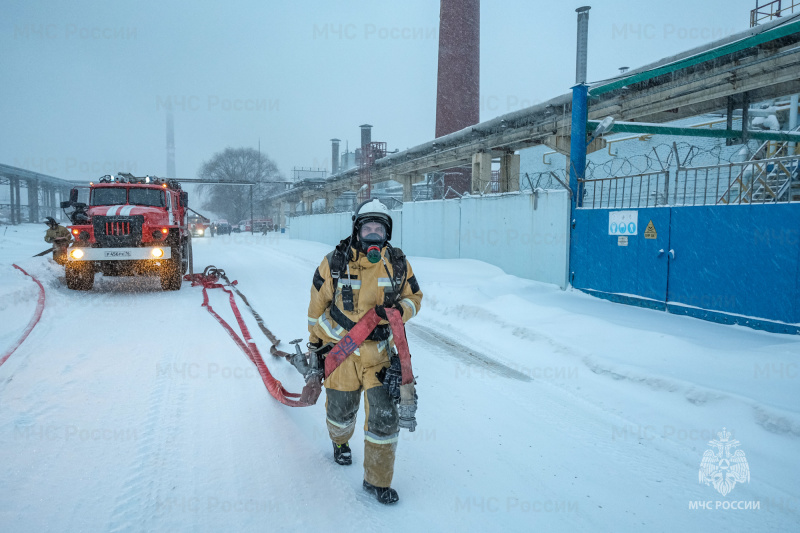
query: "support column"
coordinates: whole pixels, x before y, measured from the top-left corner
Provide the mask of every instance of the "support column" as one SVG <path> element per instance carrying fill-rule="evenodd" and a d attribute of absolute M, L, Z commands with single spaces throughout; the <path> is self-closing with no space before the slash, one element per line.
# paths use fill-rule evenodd
<path fill-rule="evenodd" d="M 733 130 L 733 114 L 735 107 L 735 99 L 733 95 L 728 95 L 726 102 L 726 130 Z M 726 138 L 725 140 L 726 146 L 732 146 L 736 139 L 732 138 Z"/>
<path fill-rule="evenodd" d="M 325 200 L 325 208 L 326 212 L 330 213 L 334 211 L 335 207 L 335 201 L 338 195 L 335 191 L 326 191 L 324 196 Z"/>
<path fill-rule="evenodd" d="M 41 196 L 40 213 L 43 217 L 52 215 L 50 208 L 49 195 L 49 185 L 45 183 L 41 185 Z"/>
<path fill-rule="evenodd" d="M 18 178 L 14 178 L 14 182 L 16 201 L 16 224 L 22 224 L 21 196 L 21 192 L 20 179 Z"/>
<path fill-rule="evenodd" d="M 512 192 L 520 190 L 520 155 L 511 152 L 507 152 L 502 155 L 500 159 L 500 177 L 499 192 Z"/>
<path fill-rule="evenodd" d="M 482 192 L 483 188 L 491 181 L 491 163 L 492 157 L 490 152 L 481 152 L 473 154 L 472 163 L 472 169 L 471 182 L 469 190 L 470 194 L 478 191 Z"/>
<path fill-rule="evenodd" d="M 68 201 L 70 197 L 70 189 L 60 188 L 59 190 L 58 203 L 56 204 L 60 209 L 61 202 Z"/>
<path fill-rule="evenodd" d="M 279 229 L 285 227 L 285 203 L 282 199 L 278 204 L 278 208 L 277 223 Z"/>
<path fill-rule="evenodd" d="M 798 107 L 800 95 L 795 94 L 790 97 L 789 126 L 789 130 L 792 131 L 798 126 Z M 787 155 L 794 155 L 796 152 L 796 145 L 795 141 L 788 144 L 788 150 Z"/>
<path fill-rule="evenodd" d="M 51 193 L 52 189 L 50 185 L 46 183 L 42 185 L 42 200 L 43 214 L 47 216 L 54 216 L 55 214 L 52 208 L 52 202 Z"/>
<path fill-rule="evenodd" d="M 413 194 L 413 184 L 420 182 L 423 179 L 418 172 L 414 172 L 407 174 L 392 174 L 389 178 L 400 183 L 403 187 L 403 195 L 402 200 L 404 203 L 414 201 Z"/>
<path fill-rule="evenodd" d="M 748 92 L 744 92 L 742 95 L 742 144 L 747 144 L 749 140 L 749 113 L 750 97 Z"/>
<path fill-rule="evenodd" d="M 412 189 L 413 182 L 412 175 L 401 175 L 397 181 L 402 182 L 403 190 L 403 195 L 402 200 L 404 203 L 413 201 L 413 187 Z"/>
<path fill-rule="evenodd" d="M 302 200 L 304 207 L 304 212 L 307 216 L 313 214 L 313 200 L 314 202 L 313 196 L 307 192 L 303 194 Z"/>
<path fill-rule="evenodd" d="M 39 222 L 39 200 L 38 196 L 39 190 L 38 180 L 32 179 L 28 179 L 28 200 L 29 218 L 29 222 L 34 223 Z"/>
<path fill-rule="evenodd" d="M 16 217 L 15 185 L 14 187 L 15 178 L 9 177 L 9 181 L 10 215 L 10 224 L 15 225 L 18 223 Z"/>

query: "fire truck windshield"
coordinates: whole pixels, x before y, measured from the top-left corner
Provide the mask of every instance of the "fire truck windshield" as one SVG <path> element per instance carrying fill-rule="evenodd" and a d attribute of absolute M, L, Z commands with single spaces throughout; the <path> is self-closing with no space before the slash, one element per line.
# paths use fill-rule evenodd
<path fill-rule="evenodd" d="M 164 191 L 157 189 L 145 189 L 131 188 L 129 191 L 129 203 L 135 205 L 158 207 L 165 207 L 165 195 Z"/>
<path fill-rule="evenodd" d="M 91 197 L 91 201 L 90 205 L 94 206 L 111 205 L 121 205 L 126 203 L 126 189 L 122 188 L 96 188 L 92 190 Z"/>
<path fill-rule="evenodd" d="M 166 207 L 165 194 L 161 189 L 117 188 L 97 188 L 92 190 L 90 205 L 94 206 L 111 205 L 121 205 L 126 204 L 126 196 L 129 204 L 134 205 L 156 207 Z"/>

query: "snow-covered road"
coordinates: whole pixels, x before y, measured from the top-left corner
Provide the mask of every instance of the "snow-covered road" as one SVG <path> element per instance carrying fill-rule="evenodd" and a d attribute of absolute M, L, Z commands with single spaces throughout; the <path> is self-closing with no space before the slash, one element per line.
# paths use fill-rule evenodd
<path fill-rule="evenodd" d="M 22 225 L 0 233 L 0 353 L 13 344 L 34 312 L 37 286 L 10 265 L 16 262 L 43 282 L 48 299 L 41 323 L 0 369 L 0 531 L 483 531 L 602 531 L 797 530 L 800 520 L 797 453 L 800 449 L 800 339 L 619 305 L 507 275 L 494 266 L 475 261 L 410 258 L 424 293 L 423 309 L 407 328 L 420 397 L 417 432 L 401 432 L 394 484 L 402 501 L 387 509 L 362 494 L 362 429 L 353 440 L 354 466 L 342 467 L 332 463 L 322 401 L 310 408 L 287 408 L 269 396 L 254 367 L 201 305 L 201 290 L 186 283 L 178 293 L 163 293 L 156 278 L 98 278 L 93 292 L 67 291 L 62 269 L 47 258 L 29 258 L 44 248 L 42 225 Z M 320 243 L 290 240 L 284 235 L 235 235 L 195 240 L 195 267 L 213 264 L 226 270 L 281 339 L 306 338 L 306 313 L 311 275 L 328 248 Z M 732 432 L 749 464 L 751 479 L 724 496 L 697 481 L 701 458 L 723 427 Z M 286 362 L 269 357 L 266 338 L 255 337 L 271 371 L 292 392 L 301 390 L 302 379 Z M 214 309 L 233 321 L 226 299 L 211 290 Z M 760 502 L 758 510 L 724 509 L 726 503 Z M 714 509 L 690 509 L 697 502 L 711 502 Z M 260 335 L 254 321 L 247 316 L 253 335 Z"/>

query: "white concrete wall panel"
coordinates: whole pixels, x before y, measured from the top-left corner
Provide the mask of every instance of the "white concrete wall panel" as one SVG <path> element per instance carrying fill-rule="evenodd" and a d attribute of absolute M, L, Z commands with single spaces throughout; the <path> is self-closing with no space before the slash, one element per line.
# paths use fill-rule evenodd
<path fill-rule="evenodd" d="M 391 210 L 390 214 L 392 218 L 392 234 L 391 245 L 402 249 L 406 253 L 405 247 L 404 245 L 403 230 L 405 220 L 404 211 L 402 210 Z"/>
<path fill-rule="evenodd" d="M 561 190 L 546 190 L 539 192 L 539 196 L 534 214 L 534 226 L 530 241 L 534 251 L 531 279 L 542 281 L 555 284 L 562 288 L 566 288 L 568 281 L 570 202 L 567 191 Z"/>
<path fill-rule="evenodd" d="M 403 227 L 403 249 L 406 254 L 426 257 L 441 258 L 458 258 L 460 253 L 460 202 L 456 200 L 442 201 L 409 202 L 404 204 L 403 209 L 404 222 Z"/>
<path fill-rule="evenodd" d="M 534 197 L 528 194 L 509 194 L 480 197 L 469 197 L 461 200 L 461 239 L 460 257 L 479 260 L 498 266 L 510 274 L 532 279 L 533 269 L 531 265 L 536 254 L 531 246 L 525 244 L 532 239 L 534 211 L 533 207 Z"/>
<path fill-rule="evenodd" d="M 527 192 L 464 198 L 460 200 L 409 202 L 404 205 L 402 211 L 393 211 L 393 245 L 401 247 L 407 255 L 440 258 L 467 258 L 479 260 L 498 266 L 509 274 L 566 287 L 568 266 L 569 200 L 567 191 L 539 191 L 538 198 Z M 289 234 L 291 238 L 322 242 L 333 246 L 350 233 L 351 213 L 335 213 L 292 218 Z"/>

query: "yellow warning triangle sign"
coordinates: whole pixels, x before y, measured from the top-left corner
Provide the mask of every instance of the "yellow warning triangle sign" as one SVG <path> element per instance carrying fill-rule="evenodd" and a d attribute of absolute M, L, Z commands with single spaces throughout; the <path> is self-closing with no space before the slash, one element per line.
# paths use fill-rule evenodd
<path fill-rule="evenodd" d="M 657 233 L 652 221 L 653 220 L 650 220 L 646 228 L 644 233 L 645 239 L 656 239 L 657 237 Z"/>

